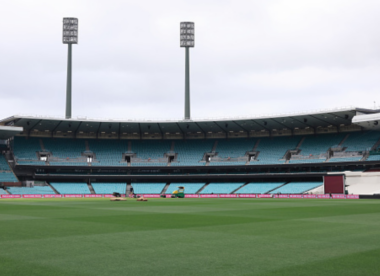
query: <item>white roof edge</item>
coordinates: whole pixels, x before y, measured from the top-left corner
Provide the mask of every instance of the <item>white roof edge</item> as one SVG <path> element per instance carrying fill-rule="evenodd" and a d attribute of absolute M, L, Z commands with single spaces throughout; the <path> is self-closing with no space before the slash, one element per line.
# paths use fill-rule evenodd
<path fill-rule="evenodd" d="M 171 123 L 175 122 L 180 123 L 187 122 L 222 121 L 244 120 L 261 119 L 268 119 L 285 117 L 300 116 L 304 116 L 334 112 L 354 111 L 359 108 L 353 107 L 341 107 L 343 108 L 326 109 L 322 110 L 305 111 L 289 113 L 268 114 L 248 116 L 233 117 L 205 118 L 194 118 L 190 120 L 179 119 L 175 120 L 168 120 L 160 119 L 162 120 L 144 119 L 119 119 L 115 118 L 111 119 L 101 118 L 90 118 L 78 116 L 77 118 L 66 119 L 66 118 L 50 116 L 38 116 L 17 114 L 2 120 L 0 122 L 5 120 L 25 118 L 34 119 L 38 119 L 68 121 L 82 121 L 105 122 L 125 122 L 146 123 L 150 122 L 155 123 Z"/>
<path fill-rule="evenodd" d="M 13 126 L 0 126 L 0 131 L 4 131 L 15 132 L 19 133 L 23 131 L 23 127 Z"/>
<path fill-rule="evenodd" d="M 352 122 L 355 123 L 365 122 L 370 121 L 375 121 L 380 120 L 380 113 L 376 113 L 374 114 L 365 114 L 357 115 L 352 118 Z"/>

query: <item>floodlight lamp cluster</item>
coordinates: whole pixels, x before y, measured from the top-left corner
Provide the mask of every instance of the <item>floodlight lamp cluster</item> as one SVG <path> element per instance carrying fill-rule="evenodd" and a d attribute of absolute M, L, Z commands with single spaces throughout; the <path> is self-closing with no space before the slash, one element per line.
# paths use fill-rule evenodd
<path fill-rule="evenodd" d="M 194 47 L 194 22 L 181 22 L 180 25 L 180 47 Z"/>
<path fill-rule="evenodd" d="M 63 44 L 77 44 L 78 42 L 78 19 L 76 18 L 63 18 Z"/>

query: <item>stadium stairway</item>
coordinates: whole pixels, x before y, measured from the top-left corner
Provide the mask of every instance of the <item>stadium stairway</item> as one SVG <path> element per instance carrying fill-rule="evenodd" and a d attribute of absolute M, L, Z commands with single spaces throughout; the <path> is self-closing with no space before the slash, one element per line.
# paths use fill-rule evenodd
<path fill-rule="evenodd" d="M 270 194 L 271 192 L 280 188 L 288 184 L 289 183 L 291 182 L 288 182 L 284 183 L 284 184 L 274 188 L 275 189 L 272 189 L 267 192 L 266 193 L 266 194 Z"/>
<path fill-rule="evenodd" d="M 167 190 L 170 185 L 171 184 L 167 183 L 166 184 L 161 193 L 161 194 L 165 194 Z"/>
<path fill-rule="evenodd" d="M 90 151 L 89 144 L 87 140 L 85 140 L 85 148 L 88 153 Z"/>
<path fill-rule="evenodd" d="M 363 155 L 362 159 L 359 160 L 361 161 L 366 161 L 368 158 L 370 154 L 371 153 L 367 152 Z"/>
<path fill-rule="evenodd" d="M 207 183 L 199 189 L 195 194 L 201 194 L 199 193 L 203 191 L 201 190 L 203 190 L 210 184 L 208 183 Z"/>
<path fill-rule="evenodd" d="M 302 137 L 300 141 L 298 143 L 295 149 L 298 150 L 299 150 L 303 143 L 306 137 L 304 137 L 306 136 Z M 286 159 L 285 164 L 289 164 L 290 163 L 290 159 Z M 291 154 L 290 157 L 291 159 Z M 284 157 L 287 158 L 289 157 Z"/>
<path fill-rule="evenodd" d="M 350 134 L 347 134 L 338 145 L 338 146 L 342 146 L 345 141 L 346 141 Z"/>
<path fill-rule="evenodd" d="M 93 185 L 92 187 L 91 183 L 87 183 L 89 189 L 91 193 L 92 194 L 96 194 L 94 188 L 93 190 Z"/>
<path fill-rule="evenodd" d="M 262 139 L 258 139 L 255 144 L 252 150 L 252 152 L 255 152 L 257 148 L 258 147 L 261 140 Z M 245 165 L 249 165 L 250 163 L 249 157 Z"/>
<path fill-rule="evenodd" d="M 255 144 L 252 150 L 252 151 L 256 151 L 257 147 L 258 147 L 261 140 L 262 139 L 258 139 Z"/>
<path fill-rule="evenodd" d="M 46 183 L 55 193 L 56 194 L 60 194 L 52 185 L 51 186 L 49 182 L 46 182 Z"/>
<path fill-rule="evenodd" d="M 297 151 L 302 145 L 302 144 L 304 141 L 306 137 L 302 137 L 302 139 L 301 139 L 296 147 Z"/>
<path fill-rule="evenodd" d="M 255 144 L 252 150 L 252 152 L 255 152 L 257 148 L 258 147 L 261 140 L 259 139 L 258 139 Z M 249 157 L 245 165 L 249 165 L 250 163 Z"/>
<path fill-rule="evenodd" d="M 126 193 L 127 195 L 130 194 L 132 186 L 131 187 L 131 183 L 127 183 L 126 189 Z"/>
<path fill-rule="evenodd" d="M 240 189 L 247 185 L 248 183 L 249 182 L 246 183 L 243 185 L 232 191 L 230 194 L 234 194 L 236 192 Z"/>
<path fill-rule="evenodd" d="M 218 142 L 216 139 L 211 150 L 212 153 L 215 153 L 217 148 Z M 210 165 L 210 161 L 206 159 L 206 161 L 205 166 L 209 166 Z"/>
<path fill-rule="evenodd" d="M 330 161 L 331 157 L 332 156 L 328 156 L 323 162 L 323 163 L 328 162 Z"/>
<path fill-rule="evenodd" d="M 212 150 L 212 152 L 216 152 L 217 146 L 218 145 L 218 141 L 216 140 L 214 143 Z"/>
<path fill-rule="evenodd" d="M 42 139 L 39 139 L 40 146 L 42 151 L 45 151 L 44 143 L 43 143 Z"/>
<path fill-rule="evenodd" d="M 380 146 L 380 137 L 379 140 L 372 146 L 370 150 L 372 151 L 376 149 Z"/>

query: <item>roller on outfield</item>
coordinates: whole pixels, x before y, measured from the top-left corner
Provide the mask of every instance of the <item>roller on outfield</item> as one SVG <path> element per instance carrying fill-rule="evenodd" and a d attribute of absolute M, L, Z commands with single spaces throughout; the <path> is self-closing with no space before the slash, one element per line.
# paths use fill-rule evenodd
<path fill-rule="evenodd" d="M 180 187 L 179 185 L 178 190 L 173 191 L 171 198 L 183 198 L 185 197 L 184 190 L 185 192 L 185 187 L 181 186 Z"/>

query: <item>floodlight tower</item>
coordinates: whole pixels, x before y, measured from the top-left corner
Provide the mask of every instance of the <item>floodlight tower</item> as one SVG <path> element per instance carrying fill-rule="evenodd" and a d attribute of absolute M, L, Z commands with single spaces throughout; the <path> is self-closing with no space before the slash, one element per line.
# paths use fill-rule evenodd
<path fill-rule="evenodd" d="M 78 18 L 69 18 L 63 18 L 63 44 L 68 44 L 68 55 L 67 74 L 66 97 L 66 111 L 65 116 L 67 120 L 71 118 L 72 101 L 71 92 L 72 80 L 71 82 L 72 76 L 72 44 L 78 44 Z"/>
<path fill-rule="evenodd" d="M 185 64 L 185 120 L 190 120 L 190 70 L 189 49 L 190 47 L 194 47 L 194 22 L 181 22 L 180 25 L 180 47 L 185 47 L 186 51 Z"/>

